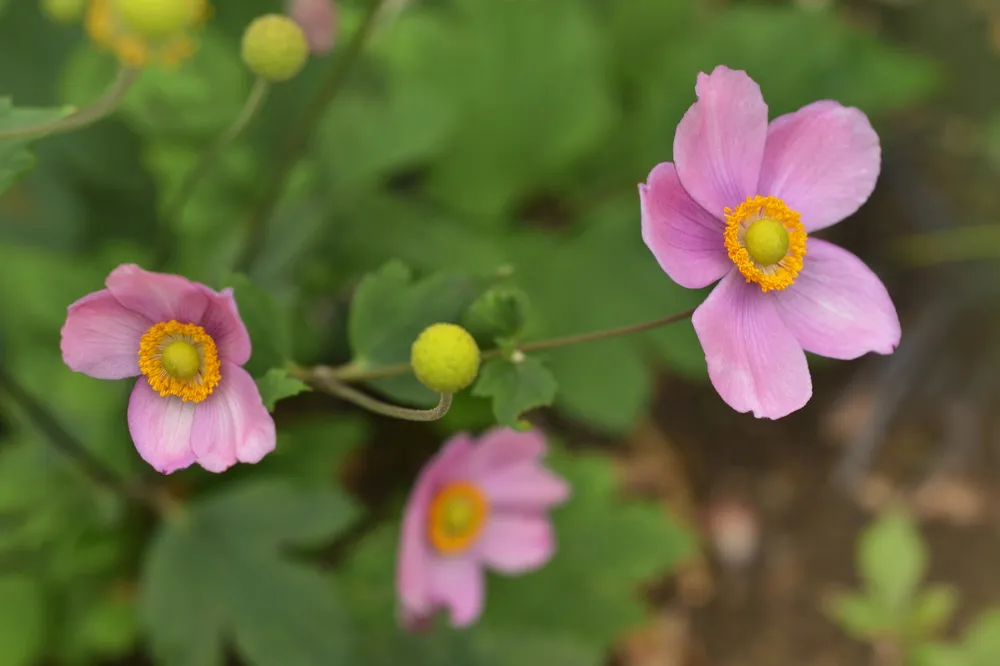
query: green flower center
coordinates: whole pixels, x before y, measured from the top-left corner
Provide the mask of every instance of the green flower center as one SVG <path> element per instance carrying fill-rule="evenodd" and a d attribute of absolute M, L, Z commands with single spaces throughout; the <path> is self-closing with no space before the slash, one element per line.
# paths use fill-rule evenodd
<path fill-rule="evenodd" d="M 161 353 L 161 360 L 163 367 L 167 374 L 176 379 L 186 380 L 192 378 L 199 372 L 201 361 L 199 353 L 194 344 L 183 340 L 176 340 L 166 344 Z"/>
<path fill-rule="evenodd" d="M 747 228 L 744 241 L 746 249 L 752 259 L 759 265 L 768 266 L 776 264 L 786 256 L 789 246 L 789 235 L 787 229 L 780 221 L 769 218 L 763 218 L 754 222 Z"/>

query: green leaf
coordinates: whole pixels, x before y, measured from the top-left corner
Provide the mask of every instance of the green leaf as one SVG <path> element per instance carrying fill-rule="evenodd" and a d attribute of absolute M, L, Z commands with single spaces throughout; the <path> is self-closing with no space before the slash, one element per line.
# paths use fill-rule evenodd
<path fill-rule="evenodd" d="M 220 663 L 226 638 L 232 638 L 239 652 L 255 666 L 305 666 L 318 663 L 348 663 L 352 633 L 347 612 L 331 582 L 317 571 L 288 559 L 282 552 L 288 547 L 314 545 L 331 538 L 348 524 L 356 510 L 340 492 L 330 488 L 296 489 L 276 481 L 241 484 L 191 506 L 186 513 L 165 524 L 151 546 L 142 578 L 141 613 L 154 655 L 168 666 L 212 666 Z"/>
<path fill-rule="evenodd" d="M 521 334 L 528 319 L 528 296 L 518 287 L 507 284 L 501 284 L 490 288 L 476 299 L 469 307 L 464 316 L 463 325 L 482 344 L 493 344 L 497 339 L 507 340 L 515 338 Z"/>
<path fill-rule="evenodd" d="M 9 139 L 0 139 L 0 196 L 21 176 L 34 165 L 34 158 L 25 148 L 39 136 L 32 136 L 27 138 Z M 53 121 L 65 116 L 72 111 L 68 108 L 15 108 L 10 98 L 0 96 L 0 132 L 6 132 Z"/>
<path fill-rule="evenodd" d="M 970 662 L 962 646 L 936 642 L 917 645 L 912 649 L 907 662 L 907 666 L 977 666 L 974 662 Z"/>
<path fill-rule="evenodd" d="M 483 289 L 483 280 L 463 275 L 440 273 L 415 281 L 410 269 L 398 261 L 389 261 L 377 271 L 366 276 L 356 290 L 350 311 L 349 338 L 354 357 L 352 363 L 362 369 L 409 362 L 411 345 L 422 330 L 433 323 L 458 323 L 464 311 Z M 423 386 L 411 375 L 400 376 L 372 382 L 373 386 L 397 400 L 421 406 L 431 406 L 437 402 L 438 396 Z"/>
<path fill-rule="evenodd" d="M 551 405 L 556 394 L 557 384 L 553 374 L 536 358 L 526 355 L 522 360 L 516 363 L 506 359 L 493 359 L 485 363 L 472 390 L 473 395 L 481 397 L 492 398 L 494 414 L 499 424 L 513 427 L 523 413 L 535 408 Z"/>
<path fill-rule="evenodd" d="M 45 633 L 46 609 L 45 599 L 42 587 L 38 582 L 27 577 L 11 574 L 0 575 L 0 666 L 28 666 L 37 663 L 46 644 Z"/>
<path fill-rule="evenodd" d="M 343 465 L 345 459 L 368 440 L 371 423 L 364 416 L 343 413 L 330 416 L 309 419 L 301 416 L 278 430 L 278 444 L 276 449 L 252 469 L 252 475 L 266 474 L 294 480 L 298 485 L 327 486 Z"/>
<path fill-rule="evenodd" d="M 289 315 L 277 300 L 267 291 L 254 283 L 245 275 L 233 275 L 227 283 L 233 288 L 241 317 L 249 332 L 253 345 L 252 357 L 245 367 L 252 376 L 261 377 L 271 370 L 285 365 L 291 358 L 291 333 Z"/>
<path fill-rule="evenodd" d="M 295 396 L 303 392 L 310 391 L 310 387 L 299 379 L 289 376 L 287 370 L 283 368 L 272 368 L 256 382 L 261 394 L 262 401 L 269 411 L 273 412 L 277 402 L 283 399 Z"/>
<path fill-rule="evenodd" d="M 571 483 L 573 494 L 567 504 L 555 510 L 553 516 L 559 549 L 552 561 L 538 571 L 517 577 L 491 577 L 488 602 L 482 621 L 485 627 L 515 631 L 529 631 L 564 637 L 601 650 L 609 649 L 624 631 L 640 623 L 646 614 L 638 585 L 669 569 L 694 552 L 693 536 L 682 529 L 657 505 L 622 499 L 619 495 L 618 481 L 610 460 L 593 456 L 572 457 L 564 454 L 551 457 L 550 466 Z"/>
<path fill-rule="evenodd" d="M 967 656 L 966 666 L 994 666 L 1000 662 L 1000 610 L 994 609 L 983 613 L 965 633 L 962 643 Z"/>
<path fill-rule="evenodd" d="M 861 535 L 857 548 L 857 565 L 872 598 L 896 615 L 908 613 L 910 605 L 927 568 L 927 551 L 923 540 L 913 521 L 901 510 L 891 509 L 885 512 Z"/>
<path fill-rule="evenodd" d="M 911 634 L 918 638 L 924 639 L 932 637 L 944 629 L 956 610 L 958 603 L 958 593 L 953 587 L 945 585 L 929 586 L 920 592 L 914 603 L 908 625 Z"/>
<path fill-rule="evenodd" d="M 894 620 L 877 601 L 862 593 L 845 593 L 833 597 L 825 605 L 825 613 L 845 631 L 851 637 L 860 641 L 866 641 L 894 629 Z"/>

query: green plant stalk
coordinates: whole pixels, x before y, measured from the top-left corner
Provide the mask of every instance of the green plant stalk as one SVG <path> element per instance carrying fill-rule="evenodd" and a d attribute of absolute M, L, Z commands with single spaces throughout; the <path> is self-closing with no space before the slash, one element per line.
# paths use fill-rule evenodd
<path fill-rule="evenodd" d="M 517 347 L 517 351 L 524 353 L 536 352 L 633 334 L 655 329 L 688 319 L 694 314 L 694 308 L 684 312 L 637 324 L 527 343 Z M 363 382 L 403 375 L 412 371 L 410 363 L 402 363 L 369 369 L 350 363 L 341 367 L 316 366 L 309 368 L 293 368 L 291 374 L 308 383 L 312 383 L 318 374 L 334 379 L 340 383 L 353 382 Z M 506 352 L 502 349 L 492 349 L 481 354 L 483 360 L 502 357 Z"/>
<path fill-rule="evenodd" d="M 100 98 L 90 105 L 86 106 L 67 116 L 50 122 L 0 132 L 0 141 L 12 139 L 21 139 L 67 132 L 90 125 L 111 114 L 119 105 L 127 93 L 137 81 L 142 70 L 123 66 L 119 69 L 115 80 Z"/>
<path fill-rule="evenodd" d="M 180 215 L 201 182 L 210 172 L 223 152 L 247 127 L 266 101 L 270 87 L 267 81 L 258 77 L 254 83 L 244 106 L 234 122 L 224 131 L 202 155 L 199 161 L 185 176 L 175 195 L 166 208 L 159 227 L 153 269 L 161 269 L 168 265 L 175 249 L 174 236 Z"/>
<path fill-rule="evenodd" d="M 371 0 L 360 25 L 334 61 L 323 84 L 307 108 L 301 120 L 292 125 L 291 135 L 273 176 L 264 185 L 264 191 L 247 224 L 246 240 L 235 266 L 236 272 L 248 273 L 264 242 L 268 222 L 279 202 L 294 168 L 309 144 L 310 139 L 329 106 L 337 96 L 346 81 L 354 63 L 360 55 L 377 22 L 380 11 L 386 0 Z"/>
<path fill-rule="evenodd" d="M 374 413 L 403 420 L 426 422 L 438 420 L 444 416 L 449 411 L 452 404 L 452 394 L 440 394 L 439 404 L 434 408 L 425 410 L 406 408 L 383 402 L 348 386 L 331 374 L 332 369 L 320 366 L 309 373 L 309 383 L 315 387 L 352 403 Z"/>

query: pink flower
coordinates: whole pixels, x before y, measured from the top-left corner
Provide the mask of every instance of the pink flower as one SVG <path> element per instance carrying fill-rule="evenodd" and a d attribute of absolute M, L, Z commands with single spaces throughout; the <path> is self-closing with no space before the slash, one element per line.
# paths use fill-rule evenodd
<path fill-rule="evenodd" d="M 693 315 L 693 325 L 705 352 L 710 379 L 722 398 L 735 410 L 777 419 L 803 407 L 813 393 L 804 351 L 839 359 L 854 359 L 868 352 L 891 353 L 900 341 L 900 325 L 893 303 L 879 278 L 854 255 L 830 243 L 807 235 L 833 225 L 856 211 L 871 195 L 880 169 L 880 141 L 863 112 L 832 101 L 818 101 L 768 123 L 767 108 L 757 84 L 746 73 L 719 66 L 711 75 L 699 74 L 696 87 L 697 99 L 679 123 L 674 140 L 674 163 L 658 164 L 640 188 L 643 239 L 667 274 L 683 287 L 700 288 L 722 279 Z"/>
<path fill-rule="evenodd" d="M 303 30 L 312 53 L 318 55 L 329 53 L 333 48 L 335 43 L 337 30 L 337 14 L 334 0 L 285 0 L 286 12 L 299 26 Z"/>
<path fill-rule="evenodd" d="M 221 472 L 238 462 L 256 463 L 276 447 L 275 428 L 252 377 L 241 367 L 251 357 L 251 342 L 230 289 L 218 292 L 179 276 L 147 272 L 135 265 L 121 265 L 108 276 L 105 289 L 87 295 L 70 306 L 62 331 L 61 348 L 64 361 L 70 369 L 101 379 L 119 379 L 141 375 L 132 392 L 128 409 L 129 430 L 140 456 L 165 475 L 196 462 L 208 471 Z"/>
<path fill-rule="evenodd" d="M 455 435 L 422 470 L 405 510 L 397 573 L 397 588 L 401 602 L 403 624 L 410 628 L 422 627 L 438 609 L 449 608 L 453 627 L 472 625 L 482 612 L 484 597 L 484 566 L 504 574 L 518 574 L 541 567 L 551 558 L 556 548 L 555 539 L 546 511 L 569 497 L 569 485 L 543 467 L 541 459 L 545 451 L 545 441 L 538 431 L 523 432 L 499 428 L 488 431 L 477 441 L 464 434 Z"/>

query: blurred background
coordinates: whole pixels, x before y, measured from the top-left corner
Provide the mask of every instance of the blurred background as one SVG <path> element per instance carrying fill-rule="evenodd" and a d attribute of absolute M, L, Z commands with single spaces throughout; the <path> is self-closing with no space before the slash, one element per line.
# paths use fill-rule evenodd
<path fill-rule="evenodd" d="M 166 204 L 202 152 L 237 117 L 253 82 L 238 53 L 241 32 L 256 15 L 285 9 L 279 0 L 216 0 L 197 55 L 177 69 L 150 68 L 111 117 L 86 129 L 36 142 L 34 166 L 0 197 L 0 363 L 105 470 L 182 503 L 205 501 L 204 522 L 231 536 L 225 548 L 170 531 L 149 508 L 95 482 L 21 400 L 0 393 L 0 664 L 164 664 L 168 666 L 426 663 L 445 665 L 806 666 L 856 665 L 989 666 L 1000 664 L 1000 561 L 998 401 L 1000 210 L 1000 3 L 993 0 L 389 0 L 337 97 L 323 114 L 249 265 L 235 266 L 281 147 L 359 24 L 366 2 L 338 0 L 338 44 L 275 90 L 247 132 L 223 153 L 174 223 L 169 270 L 219 288 L 240 268 L 238 297 L 256 346 L 249 368 L 256 378 L 288 357 L 303 365 L 347 363 L 359 352 L 348 331 L 352 295 L 363 277 L 396 258 L 409 268 L 398 287 L 432 311 L 440 288 L 501 278 L 531 299 L 525 337 L 539 339 L 630 324 L 693 308 L 706 294 L 675 286 L 640 241 L 637 187 L 656 163 L 670 160 L 675 125 L 694 99 L 695 76 L 720 64 L 745 70 L 760 83 L 772 117 L 825 97 L 864 109 L 883 139 L 883 170 L 875 194 L 859 213 L 822 234 L 860 255 L 886 282 L 901 314 L 904 341 L 894 355 L 841 363 L 810 358 L 816 395 L 803 410 L 774 423 L 731 411 L 708 384 L 703 354 L 688 322 L 640 335 L 546 352 L 541 358 L 559 384 L 553 403 L 527 416 L 551 436 L 580 500 L 559 523 L 561 552 L 545 572 L 514 582 L 491 579 L 487 614 L 476 630 L 407 637 L 396 628 L 392 581 L 398 514 L 417 471 L 448 435 L 495 424 L 491 401 L 465 393 L 440 423 L 418 424 L 380 419 L 321 394 L 303 394 L 278 405 L 279 449 L 260 464 L 214 476 L 194 468 L 160 479 L 136 456 L 124 416 L 131 382 L 103 382 L 72 373 L 61 362 L 58 337 L 68 304 L 97 288 L 119 262 L 150 266 L 159 255 Z M 0 94 L 20 107 L 88 104 L 112 81 L 117 63 L 92 45 L 78 21 L 55 22 L 35 0 L 0 0 Z M 387 398 L 422 407 L 430 398 L 412 381 L 369 386 Z"/>

